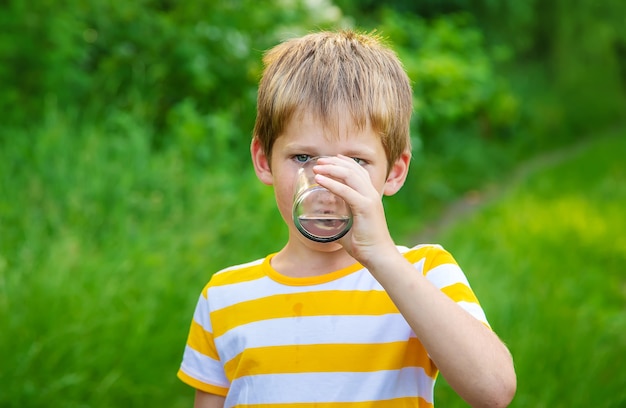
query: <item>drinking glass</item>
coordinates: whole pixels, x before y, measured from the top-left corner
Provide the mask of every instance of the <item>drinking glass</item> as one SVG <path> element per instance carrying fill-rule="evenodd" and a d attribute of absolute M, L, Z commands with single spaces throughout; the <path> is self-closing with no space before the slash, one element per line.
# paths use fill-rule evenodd
<path fill-rule="evenodd" d="M 296 228 L 306 237 L 317 242 L 332 242 L 344 236 L 352 226 L 352 212 L 345 201 L 317 183 L 314 179 L 313 167 L 319 157 L 315 157 L 304 163 L 299 170 L 295 188 L 293 208 L 293 218 Z"/>

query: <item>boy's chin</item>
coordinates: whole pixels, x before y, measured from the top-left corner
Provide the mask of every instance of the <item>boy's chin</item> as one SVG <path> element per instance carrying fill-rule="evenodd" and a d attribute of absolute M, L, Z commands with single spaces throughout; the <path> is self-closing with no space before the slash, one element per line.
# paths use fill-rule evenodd
<path fill-rule="evenodd" d="M 343 249 L 343 247 L 338 241 L 326 242 L 317 242 L 310 239 L 301 234 L 301 233 L 297 231 L 293 233 L 295 235 L 291 238 L 298 240 L 299 244 L 306 246 L 308 248 L 316 251 L 329 253 L 338 251 Z"/>

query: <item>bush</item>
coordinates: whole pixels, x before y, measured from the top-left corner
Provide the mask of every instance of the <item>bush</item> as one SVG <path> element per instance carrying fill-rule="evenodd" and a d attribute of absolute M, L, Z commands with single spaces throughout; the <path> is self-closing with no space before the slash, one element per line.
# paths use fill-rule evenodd
<path fill-rule="evenodd" d="M 478 130 L 485 137 L 492 136 L 517 124 L 519 110 L 518 101 L 508 88 L 507 80 L 496 71 L 493 57 L 489 54 L 482 35 L 469 14 L 456 14 L 429 20 L 408 14 L 403 15 L 388 9 L 383 11 L 379 29 L 389 37 L 405 65 L 408 73 L 414 83 L 415 104 L 417 123 L 412 130 L 414 135 L 423 139 L 425 143 L 437 138 L 437 134 L 447 128 L 469 126 L 469 130 Z M 472 123 L 480 123 L 480 128 L 473 127 Z"/>
<path fill-rule="evenodd" d="M 9 63 L 0 66 L 0 81 L 3 85 L 0 107 L 4 114 L 4 124 L 20 126 L 42 116 L 47 98 L 56 101 L 59 106 L 76 111 L 85 122 L 122 111 L 155 128 L 151 145 L 160 147 L 172 142 L 168 135 L 178 132 L 180 112 L 194 110 L 204 124 L 211 127 L 216 114 L 229 112 L 222 120 L 230 120 L 237 124 L 238 130 L 221 136 L 228 139 L 229 153 L 242 151 L 241 146 L 247 143 L 255 112 L 255 94 L 262 52 L 287 35 L 302 33 L 310 26 L 342 25 L 342 13 L 326 1 L 312 3 L 299 0 L 291 0 L 278 4 L 267 2 L 261 8 L 257 1 L 245 0 L 236 3 L 205 0 L 197 2 L 165 2 L 144 0 L 138 2 L 65 0 L 62 5 L 40 0 L 33 2 L 10 0 L 3 12 L 0 22 L 9 29 L 0 31 L 0 57 Z"/>

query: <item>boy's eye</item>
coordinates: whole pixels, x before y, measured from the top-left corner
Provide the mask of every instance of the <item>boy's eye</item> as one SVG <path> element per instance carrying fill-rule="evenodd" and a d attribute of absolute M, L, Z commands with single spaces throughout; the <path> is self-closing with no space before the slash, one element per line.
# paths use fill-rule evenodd
<path fill-rule="evenodd" d="M 366 164 L 366 161 L 360 158 L 356 157 L 352 157 L 352 158 L 357 164 L 362 165 Z"/>
<path fill-rule="evenodd" d="M 294 160 L 299 163 L 306 163 L 312 157 L 309 155 L 303 154 L 299 154 L 294 156 Z"/>

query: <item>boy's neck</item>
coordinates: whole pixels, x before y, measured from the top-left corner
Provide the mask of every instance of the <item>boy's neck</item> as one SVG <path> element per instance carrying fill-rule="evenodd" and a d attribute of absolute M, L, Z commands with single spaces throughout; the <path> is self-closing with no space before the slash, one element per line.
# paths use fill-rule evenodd
<path fill-rule="evenodd" d="M 343 248 L 339 247 L 337 249 L 326 251 L 315 250 L 301 245 L 292 245 L 288 244 L 271 259 L 271 267 L 282 275 L 295 278 L 304 277 L 321 276 L 347 267 L 358 262 L 348 254 Z"/>

